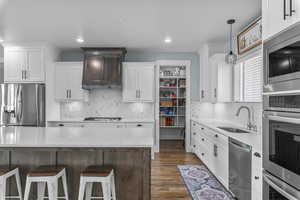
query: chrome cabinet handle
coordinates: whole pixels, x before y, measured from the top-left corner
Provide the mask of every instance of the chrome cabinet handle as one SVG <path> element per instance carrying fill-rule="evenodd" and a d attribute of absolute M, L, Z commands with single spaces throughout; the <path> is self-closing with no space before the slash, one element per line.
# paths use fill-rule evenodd
<path fill-rule="evenodd" d="M 214 156 L 217 157 L 218 155 L 218 147 L 215 143 L 214 145 Z"/>
<path fill-rule="evenodd" d="M 284 0 L 283 2 L 284 6 L 283 4 L 283 11 L 284 17 L 283 17 L 285 21 L 286 19 L 286 17 L 291 16 L 287 14 L 286 11 L 286 2 L 287 4 L 286 0 Z"/>
<path fill-rule="evenodd" d="M 66 98 L 68 98 L 68 90 L 66 90 Z"/>
<path fill-rule="evenodd" d="M 297 12 L 295 11 L 297 10 L 293 9 L 293 0 L 290 0 L 290 16 L 293 16 L 293 13 Z"/>
<path fill-rule="evenodd" d="M 214 88 L 214 97 L 217 98 L 217 90 L 218 89 Z"/>
<path fill-rule="evenodd" d="M 69 89 L 69 98 L 73 97 L 72 96 L 71 89 Z"/>
<path fill-rule="evenodd" d="M 255 151 L 254 156 L 261 158 L 261 157 L 260 153 L 256 152 Z"/>
<path fill-rule="evenodd" d="M 204 92 L 204 90 L 201 90 L 201 98 L 204 98 L 205 97 Z"/>

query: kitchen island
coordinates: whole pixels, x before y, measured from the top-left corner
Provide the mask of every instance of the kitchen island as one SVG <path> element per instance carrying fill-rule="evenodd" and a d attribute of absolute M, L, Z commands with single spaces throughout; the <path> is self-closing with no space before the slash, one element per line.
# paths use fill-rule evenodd
<path fill-rule="evenodd" d="M 22 187 L 24 189 L 27 172 L 39 166 L 43 165 L 66 166 L 67 170 L 67 177 L 70 199 L 77 199 L 80 172 L 90 165 L 108 165 L 113 166 L 115 170 L 117 199 L 124 200 L 142 200 L 140 199 L 150 200 L 151 153 L 151 149 L 153 145 L 153 130 L 150 128 L 98 128 L 88 127 L 84 128 L 58 127 L 47 127 L 43 128 L 33 127 L 2 127 L 0 130 L 0 166 L 19 167 L 21 174 Z M 13 186 L 9 190 L 10 194 L 15 192 Z M 95 187 L 94 193 L 101 193 L 97 188 L 101 187 Z"/>

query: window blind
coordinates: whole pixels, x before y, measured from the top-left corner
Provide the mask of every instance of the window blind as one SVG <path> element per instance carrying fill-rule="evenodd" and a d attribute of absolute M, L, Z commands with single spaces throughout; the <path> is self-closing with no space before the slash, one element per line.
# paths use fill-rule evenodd
<path fill-rule="evenodd" d="M 243 85 L 244 89 L 243 100 L 245 102 L 261 102 L 262 100 L 262 77 L 263 63 L 262 56 L 258 56 L 251 58 L 243 62 L 244 80 L 244 84 Z"/>

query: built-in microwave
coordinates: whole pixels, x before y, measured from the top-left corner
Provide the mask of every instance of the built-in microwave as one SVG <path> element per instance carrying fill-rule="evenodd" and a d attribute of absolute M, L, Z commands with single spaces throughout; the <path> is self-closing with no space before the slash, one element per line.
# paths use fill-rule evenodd
<path fill-rule="evenodd" d="M 300 81 L 300 25 L 298 25 L 289 30 L 282 33 L 276 37 L 264 43 L 264 93 L 297 90 L 299 91 Z"/>

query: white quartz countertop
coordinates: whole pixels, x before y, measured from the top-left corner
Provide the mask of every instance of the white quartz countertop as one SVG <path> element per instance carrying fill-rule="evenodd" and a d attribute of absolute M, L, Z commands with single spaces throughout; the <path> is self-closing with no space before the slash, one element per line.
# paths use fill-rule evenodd
<path fill-rule="evenodd" d="M 77 127 L 9 127 L 0 127 L 0 148 L 3 147 L 153 147 L 153 132 L 152 128 L 99 128 L 87 127 L 83 128 Z"/>
<path fill-rule="evenodd" d="M 246 144 L 251 145 L 254 150 L 260 152 L 258 153 L 262 153 L 262 135 L 260 131 L 256 132 L 253 132 L 245 129 L 245 128 L 238 125 L 229 121 L 218 120 L 210 119 L 200 119 L 192 118 L 192 121 L 194 121 L 204 126 L 220 133 L 228 137 L 230 137 Z M 233 133 L 217 128 L 221 126 L 230 127 L 232 127 L 241 129 L 251 132 L 249 133 Z"/>
<path fill-rule="evenodd" d="M 52 123 L 153 123 L 156 121 L 153 119 L 122 119 L 119 121 L 86 121 L 83 119 L 66 119 L 64 120 L 52 120 L 47 122 Z"/>

